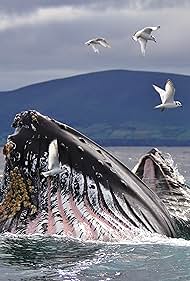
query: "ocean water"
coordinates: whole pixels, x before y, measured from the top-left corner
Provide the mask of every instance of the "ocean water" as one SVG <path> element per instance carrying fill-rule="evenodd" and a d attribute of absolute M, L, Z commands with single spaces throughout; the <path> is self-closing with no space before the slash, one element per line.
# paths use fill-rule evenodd
<path fill-rule="evenodd" d="M 0 280 L 17 281 L 30 281 L 45 280 L 49 281 L 53 280 L 64 281 L 68 280 L 75 281 L 97 280 L 101 281 L 106 280 L 116 280 L 121 281 L 125 280 L 136 281 L 168 281 L 173 280 L 190 281 L 190 242 L 183 239 L 175 239 L 154 235 L 150 238 L 145 238 L 140 241 L 127 241 L 120 243 L 86 243 L 74 240 L 70 240 L 60 237 L 28 236 L 22 237 L 11 235 L 0 235 Z M 160 149 L 171 154 L 180 171 L 188 182 L 190 182 L 190 147 L 182 147 L 178 148 L 172 147 L 164 147 Z M 107 149 L 124 162 L 130 168 L 134 167 L 140 157 L 151 148 L 145 147 L 109 147 Z M 3 159 L 0 160 L 1 165 L 0 170 L 3 166 Z"/>

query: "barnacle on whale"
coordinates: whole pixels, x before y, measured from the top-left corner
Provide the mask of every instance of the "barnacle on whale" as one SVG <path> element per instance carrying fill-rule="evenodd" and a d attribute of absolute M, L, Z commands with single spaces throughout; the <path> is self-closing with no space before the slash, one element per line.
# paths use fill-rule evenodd
<path fill-rule="evenodd" d="M 16 148 L 16 144 L 11 141 L 9 141 L 4 145 L 3 150 L 3 154 L 7 157 L 9 158 L 10 157 L 10 153 Z"/>

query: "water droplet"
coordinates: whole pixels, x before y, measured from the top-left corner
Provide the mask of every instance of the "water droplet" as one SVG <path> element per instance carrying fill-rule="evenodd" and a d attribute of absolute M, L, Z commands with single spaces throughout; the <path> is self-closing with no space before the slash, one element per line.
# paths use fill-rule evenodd
<path fill-rule="evenodd" d="M 126 185 L 126 182 L 123 180 L 121 180 L 121 183 L 125 185 Z"/>
<path fill-rule="evenodd" d="M 103 161 L 99 160 L 97 161 L 102 165 L 104 165 Z"/>
<path fill-rule="evenodd" d="M 96 172 L 96 176 L 99 178 L 102 178 L 103 177 L 101 173 Z"/>
<path fill-rule="evenodd" d="M 83 138 L 79 137 L 79 140 L 84 143 L 86 143 L 86 142 Z"/>
<path fill-rule="evenodd" d="M 111 163 L 106 161 L 106 164 L 110 166 L 111 168 L 112 166 L 112 164 Z"/>
<path fill-rule="evenodd" d="M 80 146 L 78 146 L 78 149 L 82 152 L 84 152 L 84 149 Z"/>
<path fill-rule="evenodd" d="M 117 172 L 112 168 L 110 168 L 110 171 L 115 174 L 117 174 Z"/>
<path fill-rule="evenodd" d="M 35 126 L 32 124 L 31 123 L 31 127 L 33 131 L 36 131 L 37 130 Z"/>

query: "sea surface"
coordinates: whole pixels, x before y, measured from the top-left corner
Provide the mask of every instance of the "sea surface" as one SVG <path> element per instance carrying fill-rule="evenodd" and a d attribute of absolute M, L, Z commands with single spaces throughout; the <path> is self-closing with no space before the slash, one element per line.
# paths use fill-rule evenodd
<path fill-rule="evenodd" d="M 40 280 L 55 281 L 64 281 L 68 280 L 73 281 L 99 280 L 138 281 L 169 281 L 173 280 L 190 281 L 190 242 L 183 239 L 178 239 L 162 237 L 153 234 L 151 238 L 145 238 L 140 241 L 127 241 L 120 243 L 86 243 L 79 241 L 66 239 L 56 236 L 53 237 L 35 236 L 22 237 L 10 235 L 0 235 L 0 280 L 7 281 L 35 281 Z M 180 172 L 185 178 L 190 184 L 190 147 L 162 147 L 161 150 L 172 155 L 173 159 L 177 165 Z M 124 162 L 129 168 L 133 168 L 140 157 L 151 148 L 145 147 L 108 147 L 107 149 Z M 2 154 L 0 154 L 0 170 L 3 170 L 3 161 Z"/>

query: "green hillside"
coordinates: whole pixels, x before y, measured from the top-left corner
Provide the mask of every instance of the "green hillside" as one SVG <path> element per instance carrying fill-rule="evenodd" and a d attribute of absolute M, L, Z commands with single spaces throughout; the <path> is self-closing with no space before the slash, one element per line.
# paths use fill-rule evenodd
<path fill-rule="evenodd" d="M 10 125 L 16 113 L 28 109 L 35 109 L 46 115 L 48 115 L 74 127 L 100 143 L 104 145 L 189 145 L 190 133 L 189 119 L 190 97 L 190 76 L 162 73 L 133 71 L 119 70 L 113 70 L 87 74 L 35 84 L 12 91 L 0 93 L 0 102 L 2 106 L 0 114 L 0 129 L 1 143 L 4 142 L 6 136 L 11 133 Z M 152 86 L 153 83 L 163 88 L 168 77 L 174 82 L 176 89 L 176 94 L 175 99 L 182 101 L 183 107 L 162 112 L 153 108 L 160 103 L 159 95 L 155 91 Z"/>

